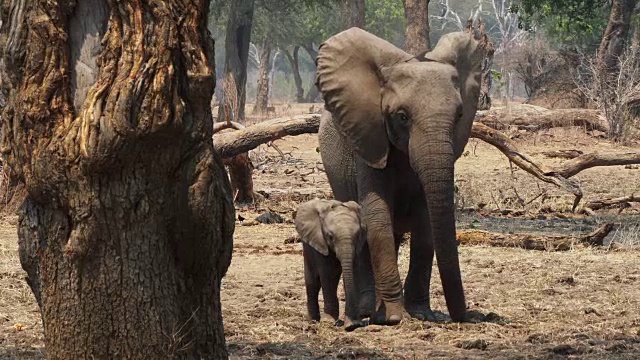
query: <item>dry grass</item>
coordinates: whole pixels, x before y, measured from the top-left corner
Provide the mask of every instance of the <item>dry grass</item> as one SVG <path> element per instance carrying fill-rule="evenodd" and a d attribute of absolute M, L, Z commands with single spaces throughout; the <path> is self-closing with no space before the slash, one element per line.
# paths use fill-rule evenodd
<path fill-rule="evenodd" d="M 261 225 L 254 227 L 239 227 L 236 234 L 234 258 L 228 274 L 223 283 L 223 306 L 228 344 L 235 358 L 392 358 L 551 358 L 559 353 L 572 353 L 594 358 L 615 358 L 624 354 L 640 356 L 640 275 L 637 252 L 607 252 L 583 249 L 562 253 L 542 253 L 523 250 L 476 247 L 461 247 L 462 264 L 469 307 L 482 322 L 468 324 L 430 323 L 408 320 L 396 327 L 369 326 L 347 334 L 327 321 L 314 325 L 305 319 L 305 297 L 300 244 L 283 245 L 283 240 L 294 231 L 291 225 Z M 434 310 L 446 310 L 436 270 L 433 281 L 432 298 Z M 402 246 L 400 257 L 400 273 L 405 275 L 408 267 L 408 247 Z M 463 344 L 486 345 L 486 349 L 462 349 Z"/>
<path fill-rule="evenodd" d="M 293 224 L 237 226 L 232 264 L 223 282 L 222 301 L 226 336 L 232 359 L 308 359 L 312 358 L 367 359 L 562 359 L 570 357 L 585 359 L 640 359 L 640 257 L 637 251 L 605 251 L 580 248 L 560 253 L 481 247 L 462 247 L 460 251 L 468 306 L 478 322 L 462 324 L 422 322 L 408 319 L 396 327 L 369 326 L 348 334 L 326 321 L 315 324 L 307 322 L 301 250 L 300 244 L 284 244 L 284 240 L 294 233 Z M 573 198 L 547 185 L 542 185 L 523 171 L 511 169 L 505 157 L 489 146 L 472 140 L 467 149 L 470 153 L 458 161 L 457 174 L 461 196 L 471 208 L 485 201 L 487 208 L 522 208 L 531 213 L 562 210 Z M 14 216 L 0 223 L 0 359 L 44 359 L 42 328 L 36 303 L 25 281 L 18 259 Z M 285 155 L 284 159 L 275 149 L 265 147 L 253 158 L 260 161 L 254 182 L 255 190 L 280 189 L 292 192 L 271 199 L 257 207 L 238 210 L 238 214 L 251 219 L 267 206 L 290 220 L 291 213 L 306 196 L 329 191 L 325 174 L 318 169 L 317 136 L 312 134 L 275 141 Z M 588 169 L 577 176 L 585 192 L 585 200 L 640 193 L 640 170 L 621 167 Z M 535 154 L 547 149 L 612 150 L 614 145 L 587 136 L 579 130 L 555 130 L 533 136 L 524 134 L 517 142 L 528 153 Z M 432 301 L 434 310 L 446 311 L 437 271 L 432 280 Z M 408 248 L 404 244 L 400 254 L 400 269 L 403 277 L 408 267 Z M 545 164 L 560 161 L 533 155 Z M 295 108 L 291 112 L 303 112 L 308 105 Z M 533 202 L 521 207 L 519 198 Z M 24 324 L 21 331 L 16 330 L 15 324 Z M 309 195 L 294 193 L 305 189 Z M 534 199 L 541 191 L 547 195 Z"/>
<path fill-rule="evenodd" d="M 0 219 L 0 359 L 14 359 L 43 358 L 43 339 L 42 328 L 39 310 L 33 294 L 24 280 L 25 274 L 21 268 L 19 261 L 17 235 L 15 226 L 17 220 L 15 215 Z"/>

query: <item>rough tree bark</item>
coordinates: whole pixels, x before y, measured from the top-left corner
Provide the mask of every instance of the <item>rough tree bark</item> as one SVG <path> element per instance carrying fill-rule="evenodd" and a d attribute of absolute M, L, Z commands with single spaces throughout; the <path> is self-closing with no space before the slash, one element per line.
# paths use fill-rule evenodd
<path fill-rule="evenodd" d="M 618 66 L 618 60 L 624 50 L 626 40 L 630 31 L 631 15 L 638 0 L 613 0 L 611 10 L 609 21 L 604 33 L 597 55 L 597 67 L 604 73 L 616 73 Z"/>
<path fill-rule="evenodd" d="M 225 73 L 223 78 L 227 76 L 233 76 L 235 81 L 238 101 L 238 119 L 230 119 L 233 121 L 243 122 L 245 114 L 246 93 L 245 91 L 247 76 L 247 71 L 249 47 L 253 18 L 255 0 L 233 0 L 231 4 L 227 26 L 227 32 L 225 42 Z M 219 108 L 218 119 L 223 122 L 225 118 L 225 95 L 223 94 Z"/>
<path fill-rule="evenodd" d="M 220 284 L 231 259 L 234 213 L 229 184 L 220 158 L 211 143 L 212 121 L 209 104 L 215 84 L 213 44 L 206 28 L 208 1 L 184 2 L 151 1 L 145 5 L 137 1 L 109 1 L 13 0 L 2 3 L 3 90 L 8 92 L 7 104 L 2 110 L 0 149 L 5 160 L 29 192 L 20 212 L 18 228 L 20 260 L 41 310 L 48 359 L 171 358 L 227 358 L 220 304 Z"/>
<path fill-rule="evenodd" d="M 429 34 L 429 26 L 428 7 L 430 0 L 403 0 L 405 20 L 406 21 L 405 32 L 405 39 L 404 50 L 411 54 L 416 55 L 429 51 L 431 48 Z"/>
<path fill-rule="evenodd" d="M 291 66 L 294 78 L 294 82 L 296 87 L 296 102 L 300 103 L 304 102 L 304 90 L 302 86 L 302 79 L 300 74 L 299 65 L 299 52 L 300 46 L 295 46 L 293 50 L 293 55 L 287 50 L 284 51 Z"/>
<path fill-rule="evenodd" d="M 365 22 L 365 0 L 342 0 L 343 5 L 342 8 L 342 28 L 345 30 L 354 27 L 364 28 Z"/>
<path fill-rule="evenodd" d="M 266 112 L 268 106 L 269 96 L 269 76 L 273 64 L 271 63 L 272 43 L 267 35 L 262 43 L 262 45 L 259 54 L 259 68 L 258 73 L 256 102 L 252 111 L 252 114 L 261 114 Z"/>

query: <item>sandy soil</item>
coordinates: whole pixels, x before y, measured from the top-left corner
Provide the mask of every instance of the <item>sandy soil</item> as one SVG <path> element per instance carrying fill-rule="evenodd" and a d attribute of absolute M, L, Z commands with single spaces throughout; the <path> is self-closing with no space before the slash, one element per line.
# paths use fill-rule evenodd
<path fill-rule="evenodd" d="M 462 324 L 421 322 L 408 319 L 395 327 L 368 326 L 347 334 L 327 321 L 312 323 L 306 320 L 301 244 L 285 244 L 285 239 L 293 235 L 292 212 L 300 200 L 318 195 L 327 196 L 330 191 L 320 163 L 316 135 L 304 135 L 275 142 L 285 157 L 265 145 L 252 153 L 256 168 L 255 189 L 271 197 L 259 206 L 238 209 L 238 215 L 251 219 L 268 208 L 285 217 L 285 224 L 246 226 L 237 223 L 232 264 L 223 282 L 222 299 L 227 342 L 232 359 L 421 359 L 425 358 L 460 359 L 640 359 L 640 252 L 631 250 L 610 251 L 578 248 L 569 252 L 557 253 L 482 247 L 460 247 L 461 259 L 468 306 L 476 322 Z M 519 169 L 511 169 L 505 157 L 488 145 L 472 140 L 467 148 L 469 153 L 458 161 L 459 207 L 475 207 L 485 203 L 485 210 L 511 208 L 524 210 L 527 215 L 566 211 L 573 197 L 536 180 Z M 14 215 L 0 220 L 0 359 L 44 359 L 43 338 L 39 312 L 19 264 Z M 588 169 L 577 176 L 585 193 L 585 200 L 628 195 L 640 191 L 640 169 L 619 167 Z M 523 149 L 545 164 L 558 162 L 536 154 L 548 148 L 592 151 L 622 150 L 606 141 L 587 136 L 580 129 L 550 131 L 534 135 L 523 134 L 517 141 Z M 432 305 L 435 310 L 446 311 L 437 270 L 432 283 Z M 408 248 L 404 244 L 400 253 L 400 269 L 403 277 L 408 268 Z M 638 209 L 624 209 L 627 214 L 637 213 Z"/>

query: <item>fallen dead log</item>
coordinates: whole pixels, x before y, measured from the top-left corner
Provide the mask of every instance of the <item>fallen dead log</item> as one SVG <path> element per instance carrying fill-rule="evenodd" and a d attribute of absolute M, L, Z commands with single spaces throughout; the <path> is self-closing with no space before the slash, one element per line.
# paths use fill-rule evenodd
<path fill-rule="evenodd" d="M 235 131 L 216 134 L 213 139 L 215 148 L 223 158 L 231 157 L 246 152 L 255 148 L 262 144 L 279 139 L 285 136 L 297 135 L 307 133 L 317 133 L 320 121 L 320 114 L 306 114 L 293 117 L 281 118 L 266 121 Z"/>
<path fill-rule="evenodd" d="M 555 127 L 562 127 L 575 126 L 582 127 L 589 131 L 597 130 L 598 131 L 607 132 L 606 122 L 598 110 L 586 109 L 547 109 L 542 107 L 526 104 L 515 104 L 508 107 L 494 107 L 490 110 L 478 111 L 476 117 L 476 121 L 484 124 L 498 130 L 503 130 L 510 127 L 515 127 L 520 130 L 538 131 Z"/>
<path fill-rule="evenodd" d="M 458 230 L 456 234 L 457 241 L 461 244 L 466 245 L 479 245 L 497 247 L 504 247 L 521 248 L 529 250 L 548 251 L 568 251 L 576 245 L 591 246 L 602 246 L 605 238 L 613 229 L 613 224 L 607 223 L 602 226 L 591 233 L 582 236 L 560 235 L 555 235 L 549 236 L 534 234 L 510 234 L 496 233 L 479 230 Z"/>
<path fill-rule="evenodd" d="M 574 205 L 574 210 L 582 197 L 582 190 L 576 182 L 561 175 L 533 161 L 530 156 L 518 150 L 514 142 L 502 133 L 490 128 L 484 124 L 474 123 L 471 132 L 471 137 L 477 138 L 486 142 L 496 147 L 516 165 L 542 181 L 553 184 L 571 193 L 575 196 Z"/>
<path fill-rule="evenodd" d="M 585 204 L 585 207 L 594 210 L 598 210 L 604 208 L 612 207 L 616 206 L 621 207 L 630 207 L 632 202 L 640 202 L 640 196 L 631 195 L 629 196 L 606 199 L 596 200 L 590 201 Z"/>
<path fill-rule="evenodd" d="M 640 151 L 625 151 L 627 152 L 605 153 L 594 153 L 584 154 L 565 162 L 556 168 L 545 173 L 547 175 L 559 175 L 566 178 L 569 178 L 586 169 L 598 166 L 612 166 L 621 165 L 640 164 Z"/>
<path fill-rule="evenodd" d="M 544 155 L 544 156 L 552 158 L 559 158 L 572 159 L 580 156 L 584 154 L 582 151 L 573 149 L 569 149 L 571 150 L 556 150 L 544 151 L 540 153 Z"/>

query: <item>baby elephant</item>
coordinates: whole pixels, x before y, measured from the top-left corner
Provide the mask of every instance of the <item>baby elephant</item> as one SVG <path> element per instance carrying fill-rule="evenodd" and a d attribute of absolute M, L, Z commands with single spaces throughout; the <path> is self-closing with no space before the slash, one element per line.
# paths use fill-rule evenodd
<path fill-rule="evenodd" d="M 364 326 L 358 313 L 358 290 L 354 281 L 354 259 L 366 241 L 365 229 L 360 216 L 360 207 L 356 202 L 350 201 L 345 203 L 333 200 L 314 199 L 299 206 L 295 219 L 295 227 L 301 238 L 303 245 L 305 283 L 307 295 L 307 308 L 309 319 L 317 321 L 321 320 L 318 299 L 320 288 L 322 288 L 324 303 L 324 312 L 338 322 L 339 314 L 339 304 L 337 296 L 337 290 L 341 274 L 343 274 L 343 282 L 346 298 L 344 323 L 346 331 L 352 331 L 359 327 Z"/>

